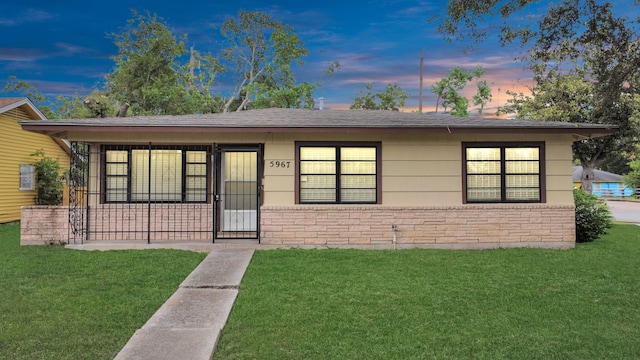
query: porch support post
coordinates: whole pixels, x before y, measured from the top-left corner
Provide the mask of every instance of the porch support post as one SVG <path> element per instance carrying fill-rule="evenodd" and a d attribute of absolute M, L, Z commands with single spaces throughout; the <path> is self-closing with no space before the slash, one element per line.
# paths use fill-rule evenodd
<path fill-rule="evenodd" d="M 151 203 L 151 177 L 152 173 L 151 168 L 152 160 L 151 156 L 152 148 L 152 144 L 153 143 L 149 142 L 148 151 L 148 183 L 147 206 L 147 243 L 150 244 L 151 219 L 150 209 Z"/>

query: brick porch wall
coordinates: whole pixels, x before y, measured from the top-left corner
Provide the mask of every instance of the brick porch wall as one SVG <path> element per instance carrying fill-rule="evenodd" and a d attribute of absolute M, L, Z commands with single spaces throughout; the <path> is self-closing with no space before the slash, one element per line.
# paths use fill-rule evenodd
<path fill-rule="evenodd" d="M 503 247 L 571 248 L 575 246 L 575 210 L 573 206 L 532 205 L 501 205 L 473 205 L 438 207 L 333 206 L 262 206 L 261 211 L 261 243 L 269 245 L 386 248 L 393 247 L 394 232 L 391 225 L 397 225 L 396 242 L 398 247 L 479 249 Z"/>
<path fill-rule="evenodd" d="M 21 209 L 21 228 L 20 245 L 38 245 L 61 244 L 66 244 L 68 240 L 68 226 L 69 208 L 65 206 L 23 206 Z"/>
<path fill-rule="evenodd" d="M 153 204 L 151 208 L 151 227 L 150 240 L 177 240 L 181 241 L 196 240 L 209 240 L 213 238 L 213 216 L 211 204 Z M 147 205 L 141 204 L 109 204 L 92 207 L 85 221 L 89 224 L 89 240 L 147 240 L 148 219 L 147 214 Z M 69 243 L 69 208 L 65 206 L 24 206 L 21 212 L 21 245 L 40 245 Z"/>

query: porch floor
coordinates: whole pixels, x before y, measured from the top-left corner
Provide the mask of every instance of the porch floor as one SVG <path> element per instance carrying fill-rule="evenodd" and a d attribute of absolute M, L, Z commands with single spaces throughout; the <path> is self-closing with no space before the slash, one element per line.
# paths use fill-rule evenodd
<path fill-rule="evenodd" d="M 117 250 L 170 249 L 183 250 L 209 253 L 214 250 L 219 249 L 271 249 L 289 247 L 291 246 L 262 245 L 255 239 L 216 239 L 214 244 L 211 240 L 193 240 L 189 241 L 171 240 L 155 240 L 148 244 L 146 240 L 92 240 L 86 241 L 82 244 L 67 244 L 65 248 L 80 250 L 95 250 L 100 251 Z"/>

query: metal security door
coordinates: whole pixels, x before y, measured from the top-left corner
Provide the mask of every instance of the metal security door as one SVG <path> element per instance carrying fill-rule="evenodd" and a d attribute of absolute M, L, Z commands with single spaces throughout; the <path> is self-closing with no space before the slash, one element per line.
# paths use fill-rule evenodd
<path fill-rule="evenodd" d="M 246 239 L 258 237 L 258 219 L 260 179 L 259 170 L 259 149 L 253 148 L 221 147 L 219 151 L 217 169 L 218 178 L 217 185 L 218 193 L 216 197 L 218 204 L 218 227 L 217 238 L 239 238 Z"/>

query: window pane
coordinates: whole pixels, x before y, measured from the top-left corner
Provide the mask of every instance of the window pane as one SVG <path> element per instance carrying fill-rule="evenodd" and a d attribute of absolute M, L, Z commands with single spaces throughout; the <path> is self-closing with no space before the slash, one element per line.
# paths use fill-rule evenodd
<path fill-rule="evenodd" d="M 536 161 L 507 161 L 506 164 L 506 174 L 517 174 L 524 173 L 537 174 L 539 171 L 539 163 Z"/>
<path fill-rule="evenodd" d="M 186 188 L 189 189 L 201 189 L 206 190 L 206 185 L 207 185 L 206 181 L 206 177 L 195 176 L 191 176 L 186 178 Z"/>
<path fill-rule="evenodd" d="M 206 163 L 207 161 L 207 155 L 206 151 L 187 151 L 186 154 L 186 161 L 190 163 Z"/>
<path fill-rule="evenodd" d="M 494 160 L 500 160 L 500 148 L 466 148 L 466 159 L 469 160 L 489 161 Z"/>
<path fill-rule="evenodd" d="M 300 163 L 300 174 L 336 174 L 336 162 L 310 162 L 306 161 Z"/>
<path fill-rule="evenodd" d="M 505 160 L 509 161 L 512 160 L 539 160 L 539 148 L 505 148 Z"/>
<path fill-rule="evenodd" d="M 127 201 L 127 176 L 118 176 L 116 177 L 108 177 L 105 179 L 106 195 L 106 201 Z"/>
<path fill-rule="evenodd" d="M 470 188 L 491 187 L 495 187 L 500 188 L 501 184 L 500 177 L 499 175 L 471 175 L 467 177 L 467 187 Z"/>
<path fill-rule="evenodd" d="M 376 174 L 376 162 L 350 162 L 343 161 L 341 164 L 341 174 Z"/>
<path fill-rule="evenodd" d="M 113 192 L 107 192 L 106 195 L 106 201 L 109 202 L 126 202 L 127 200 L 127 193 L 125 192 L 115 192 L 111 191 Z"/>
<path fill-rule="evenodd" d="M 540 193 L 539 189 L 535 188 L 536 189 L 528 188 L 508 188 L 506 191 L 507 200 L 514 201 L 540 201 Z"/>
<path fill-rule="evenodd" d="M 187 175 L 206 175 L 206 164 L 187 164 L 185 169 Z"/>
<path fill-rule="evenodd" d="M 207 189 L 207 178 L 204 176 L 187 176 L 185 182 L 186 180 L 185 189 L 185 202 L 203 202 L 207 199 L 206 195 Z"/>
<path fill-rule="evenodd" d="M 132 190 L 131 201 L 145 201 L 149 199 L 151 201 L 181 201 L 182 181 L 182 161 L 181 150 L 151 150 L 151 169 L 149 172 L 149 154 L 148 150 L 132 150 L 131 183 Z"/>
<path fill-rule="evenodd" d="M 336 185 L 336 176 L 308 175 L 304 175 L 300 177 L 300 188 L 310 189 L 313 188 L 320 188 L 324 189 L 327 188 L 331 188 L 335 189 Z"/>
<path fill-rule="evenodd" d="M 467 173 L 472 174 L 499 174 L 501 171 L 501 163 L 498 161 L 487 161 L 485 162 L 471 161 L 467 163 Z"/>
<path fill-rule="evenodd" d="M 122 163 L 110 163 L 106 164 L 106 174 L 107 176 L 118 175 L 122 175 L 126 176 L 128 172 L 128 168 L 126 163 L 122 164 Z"/>
<path fill-rule="evenodd" d="M 532 187 L 539 188 L 539 176 L 535 175 L 507 175 L 506 178 L 506 187 Z"/>
<path fill-rule="evenodd" d="M 186 192 L 185 197 L 185 201 L 188 202 L 205 202 L 207 197 L 206 196 L 206 190 L 194 189 L 187 189 Z"/>
<path fill-rule="evenodd" d="M 111 150 L 107 150 L 106 155 L 106 161 L 109 162 L 126 162 L 128 161 L 127 156 L 128 158 L 128 151 L 125 150 L 121 151 Z"/>
<path fill-rule="evenodd" d="M 376 189 L 344 189 L 344 187 L 341 191 L 341 198 L 342 202 L 355 202 L 359 203 L 368 202 L 376 202 Z"/>
<path fill-rule="evenodd" d="M 376 175 L 364 175 L 358 176 L 350 175 L 341 176 L 341 188 L 361 188 L 376 189 Z"/>
<path fill-rule="evenodd" d="M 354 148 L 349 147 L 345 148 L 341 148 L 341 160 L 363 160 L 376 161 L 376 148 Z"/>
<path fill-rule="evenodd" d="M 333 147 L 300 147 L 300 160 L 336 160 L 336 149 Z"/>
<path fill-rule="evenodd" d="M 488 188 L 484 189 L 467 189 L 467 201 L 483 201 L 492 202 L 501 200 L 501 194 L 499 188 Z"/>
<path fill-rule="evenodd" d="M 303 202 L 328 202 L 332 203 L 336 201 L 336 192 L 335 188 L 333 189 L 300 189 L 300 200 Z"/>

